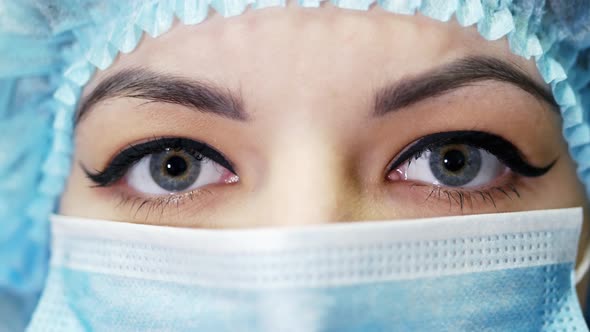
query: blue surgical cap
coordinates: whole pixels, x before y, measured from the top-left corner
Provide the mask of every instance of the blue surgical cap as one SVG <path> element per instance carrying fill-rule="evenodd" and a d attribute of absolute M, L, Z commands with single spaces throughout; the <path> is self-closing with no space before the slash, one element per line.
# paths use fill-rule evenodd
<path fill-rule="evenodd" d="M 48 217 L 55 209 L 70 170 L 73 145 L 73 118 L 82 87 L 88 82 L 96 69 L 107 69 L 119 53 L 128 53 L 134 50 L 144 33 L 156 37 L 166 32 L 176 18 L 184 24 L 199 24 L 214 10 L 226 17 L 242 14 L 249 7 L 255 9 L 286 5 L 286 0 L 0 0 L 0 230 L 0 312 L 13 318 L 7 324 L 0 313 L 0 328 L 18 329 L 25 324 L 42 289 L 48 262 Z M 550 84 L 563 118 L 563 132 L 577 166 L 578 175 L 590 192 L 590 0 L 331 0 L 335 6 L 352 10 L 366 10 L 375 4 L 392 13 L 407 15 L 419 13 L 440 21 L 448 21 L 454 16 L 461 26 L 476 26 L 481 35 L 489 40 L 507 37 L 512 52 L 527 59 L 534 58 L 544 81 Z M 321 7 L 322 0 L 299 0 L 298 5 L 306 7 Z"/>

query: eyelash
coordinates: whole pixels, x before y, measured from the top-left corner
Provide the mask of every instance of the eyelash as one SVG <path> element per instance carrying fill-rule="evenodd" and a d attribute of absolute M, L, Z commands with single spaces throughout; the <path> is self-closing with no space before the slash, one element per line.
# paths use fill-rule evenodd
<path fill-rule="evenodd" d="M 146 221 L 151 212 L 160 212 L 160 219 L 161 219 L 168 206 L 179 206 L 186 200 L 193 202 L 193 201 L 198 202 L 198 199 L 202 196 L 211 194 L 211 191 L 205 188 L 178 194 L 156 197 L 141 197 L 124 193 L 120 193 L 119 196 L 120 201 L 117 206 L 128 206 L 133 213 L 134 218 L 136 218 L 138 213 L 144 209 L 147 209 L 146 217 Z"/>
<path fill-rule="evenodd" d="M 123 178 L 128 170 L 136 163 L 146 156 L 158 153 L 163 152 L 169 149 L 178 150 L 183 150 L 191 154 L 198 159 L 208 158 L 222 166 L 234 174 L 236 174 L 235 170 L 231 162 L 215 149 L 206 144 L 189 139 L 174 137 L 163 137 L 159 138 L 155 138 L 150 141 L 130 146 L 115 156 L 104 170 L 93 173 L 82 165 L 81 166 L 87 177 L 99 187 L 107 187 L 115 183 Z"/>
<path fill-rule="evenodd" d="M 500 186 L 494 186 L 487 188 L 477 189 L 450 188 L 421 184 L 412 184 L 411 188 L 418 187 L 431 187 L 424 202 L 427 202 L 432 199 L 443 200 L 447 200 L 449 204 L 449 209 L 452 209 L 455 203 L 462 212 L 467 204 L 473 209 L 474 202 L 488 203 L 492 205 L 496 208 L 497 206 L 496 201 L 499 199 L 495 197 L 500 194 L 500 198 L 507 198 L 511 200 L 522 197 L 514 182 L 509 182 Z M 515 181 L 515 179 L 511 179 L 511 181 Z"/>
<path fill-rule="evenodd" d="M 498 136 L 488 133 L 477 131 L 454 131 L 432 134 L 424 137 L 420 139 L 405 150 L 392 162 L 388 168 L 387 173 L 391 172 L 408 160 L 418 160 L 424 153 L 445 145 L 458 144 L 466 145 L 484 150 L 495 156 L 509 168 L 517 174 L 527 177 L 538 177 L 544 175 L 552 168 L 556 161 L 555 160 L 545 167 L 536 167 L 526 162 L 520 151 L 510 142 Z"/>
<path fill-rule="evenodd" d="M 421 187 L 430 188 L 425 203 L 431 199 L 448 200 L 451 209 L 454 202 L 462 212 L 467 202 L 472 208 L 474 201 L 478 200 L 484 203 L 489 203 L 496 207 L 496 200 L 495 195 L 512 200 L 514 197 L 521 198 L 516 183 L 520 177 L 539 177 L 551 170 L 557 160 L 557 158 L 545 167 L 536 167 L 526 162 L 520 151 L 510 142 L 496 135 L 477 131 L 454 131 L 433 134 L 423 137 L 402 152 L 388 167 L 386 174 L 390 173 L 406 162 L 410 163 L 414 160 L 418 160 L 423 154 L 445 145 L 457 144 L 466 145 L 484 150 L 495 156 L 513 172 L 509 179 L 505 179 L 503 184 L 480 189 L 450 188 L 434 185 L 413 183 L 410 188 Z"/>

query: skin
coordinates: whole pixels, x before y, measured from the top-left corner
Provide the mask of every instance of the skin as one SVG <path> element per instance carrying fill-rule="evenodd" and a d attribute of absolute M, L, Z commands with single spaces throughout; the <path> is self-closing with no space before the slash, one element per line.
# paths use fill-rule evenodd
<path fill-rule="evenodd" d="M 85 96 L 109 75 L 131 67 L 145 67 L 154 71 L 209 81 L 239 92 L 250 120 L 242 122 L 194 111 L 178 105 L 152 103 L 130 98 L 114 98 L 97 103 L 76 128 L 74 166 L 61 202 L 60 214 L 161 225 L 213 228 L 238 228 L 268 226 L 288 226 L 327 222 L 397 219 L 586 206 L 587 200 L 562 136 L 560 116 L 547 103 L 509 84 L 496 82 L 482 82 L 406 107 L 401 111 L 378 117 L 371 116 L 373 92 L 386 83 L 422 73 L 442 64 L 467 56 L 486 55 L 510 62 L 521 68 L 534 80 L 543 84 L 534 63 L 511 54 L 506 40 L 486 41 L 472 28 L 462 28 L 455 22 L 441 23 L 425 17 L 392 15 L 376 8 L 368 13 L 342 10 L 328 6 L 321 10 L 275 8 L 255 11 L 228 20 L 215 15 L 197 26 L 176 25 L 166 34 L 155 39 L 146 36 L 134 52 L 121 56 L 107 70 L 97 73 L 85 89 Z M 477 198 L 462 208 L 445 195 L 429 195 L 433 188 L 419 185 L 414 181 L 388 180 L 385 170 L 391 160 L 410 144 L 425 135 L 452 130 L 479 130 L 502 136 L 518 147 L 531 165 L 544 166 L 556 160 L 554 167 L 545 175 L 535 178 L 518 178 L 511 182 L 519 191 L 520 197 L 494 193 L 495 205 Z M 195 192 L 190 199 L 176 200 L 162 208 L 163 204 L 147 204 L 137 209 L 142 196 L 124 183 L 95 189 L 79 165 L 102 171 L 113 156 L 129 145 L 160 136 L 181 136 L 208 143 L 219 150 L 233 162 L 240 179 L 237 183 L 211 185 Z M 580 247 L 584 249 L 588 238 L 584 234 Z M 585 291 L 586 280 L 579 292 Z"/>

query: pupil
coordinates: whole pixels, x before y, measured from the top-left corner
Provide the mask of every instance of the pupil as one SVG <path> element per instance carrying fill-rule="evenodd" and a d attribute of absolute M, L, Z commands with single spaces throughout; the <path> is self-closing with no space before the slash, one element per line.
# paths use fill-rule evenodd
<path fill-rule="evenodd" d="M 446 152 L 443 158 L 443 163 L 445 168 L 449 171 L 454 173 L 459 171 L 465 167 L 466 161 L 465 156 L 462 151 L 456 150 L 451 150 Z"/>
<path fill-rule="evenodd" d="M 183 175 L 187 170 L 188 166 L 186 161 L 184 158 L 177 156 L 173 156 L 166 160 L 164 165 L 166 173 L 170 176 L 175 177 L 177 177 Z"/>

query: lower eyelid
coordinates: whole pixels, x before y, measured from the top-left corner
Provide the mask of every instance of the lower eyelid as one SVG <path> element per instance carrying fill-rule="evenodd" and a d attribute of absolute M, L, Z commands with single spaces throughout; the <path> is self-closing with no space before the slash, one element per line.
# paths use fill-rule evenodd
<path fill-rule="evenodd" d="M 192 215 L 195 213 L 184 213 L 188 210 L 201 210 L 205 209 L 215 195 L 212 191 L 206 188 L 201 188 L 189 192 L 165 196 L 149 197 L 142 197 L 134 193 L 130 193 L 123 189 L 117 193 L 118 197 L 117 209 L 131 216 L 132 220 L 137 220 L 145 223 L 172 226 L 186 226 L 177 224 L 175 221 L 184 222 L 184 215 Z M 197 225 L 185 225 L 188 227 L 194 227 Z"/>
<path fill-rule="evenodd" d="M 507 173 L 501 176 L 498 180 L 491 184 L 484 187 L 478 188 L 445 187 L 423 183 L 407 181 L 401 181 L 394 183 L 388 183 L 396 188 L 393 192 L 395 196 L 391 199 L 399 199 L 399 196 L 409 198 L 414 204 L 427 206 L 430 208 L 441 208 L 448 212 L 457 211 L 463 212 L 467 211 L 474 212 L 492 209 L 496 210 L 508 207 L 513 207 L 521 199 L 522 195 L 520 188 L 522 185 L 522 177 L 508 170 Z"/>
<path fill-rule="evenodd" d="M 127 175 L 111 186 L 100 189 L 109 191 L 109 196 L 117 198 L 117 209 L 131 216 L 131 220 L 140 220 L 147 223 L 154 216 L 158 217 L 157 224 L 164 220 L 177 226 L 176 222 L 177 216 L 186 215 L 193 215 L 209 209 L 211 204 L 216 202 L 216 200 L 212 200 L 217 194 L 226 191 L 217 191 L 220 189 L 230 187 L 239 182 L 239 177 L 220 165 L 215 164 L 216 169 L 222 170 L 219 183 L 199 187 L 185 192 L 171 193 L 162 195 L 139 192 L 127 183 Z M 189 213 L 185 213 L 182 211 L 196 211 Z M 188 225 L 193 228 L 196 225 Z"/>

